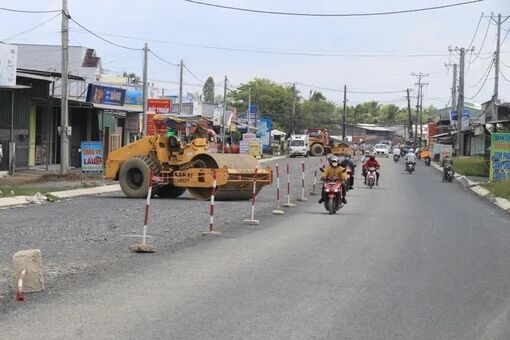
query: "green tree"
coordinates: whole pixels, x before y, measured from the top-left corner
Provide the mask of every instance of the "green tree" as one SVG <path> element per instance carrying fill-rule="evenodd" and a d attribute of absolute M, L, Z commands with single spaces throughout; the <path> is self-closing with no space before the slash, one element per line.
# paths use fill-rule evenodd
<path fill-rule="evenodd" d="M 382 106 L 381 111 L 381 117 L 384 122 L 388 124 L 392 124 L 396 122 L 396 119 L 400 109 L 399 107 L 393 104 L 390 104 Z"/>
<path fill-rule="evenodd" d="M 214 103 L 215 101 L 215 94 L 214 89 L 215 85 L 213 77 L 209 76 L 211 77 L 208 77 L 203 87 L 202 94 L 203 92 L 203 101 L 206 103 Z"/>
<path fill-rule="evenodd" d="M 293 121 L 298 125 L 300 114 L 300 100 L 299 93 L 296 94 L 296 117 L 292 117 L 292 112 L 293 94 L 292 87 L 277 84 L 268 79 L 257 78 L 247 83 L 241 85 L 235 90 L 228 93 L 229 105 L 237 108 L 237 112 L 247 112 L 249 92 L 251 87 L 251 102 L 259 107 L 259 117 L 272 118 L 274 127 L 287 131 L 291 131 L 293 126 Z"/>

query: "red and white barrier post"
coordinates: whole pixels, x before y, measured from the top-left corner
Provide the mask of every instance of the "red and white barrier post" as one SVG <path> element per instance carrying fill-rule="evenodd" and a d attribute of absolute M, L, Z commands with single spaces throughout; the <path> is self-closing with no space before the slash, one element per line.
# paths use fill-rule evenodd
<path fill-rule="evenodd" d="M 305 197 L 305 164 L 303 160 L 301 163 L 302 176 L 301 187 L 301 197 L 300 197 L 296 200 L 300 202 L 305 202 L 309 200 L 306 198 Z"/>
<path fill-rule="evenodd" d="M 317 183 L 318 167 L 318 163 L 315 164 L 315 169 L 313 174 L 314 178 L 312 190 L 310 193 L 310 195 L 317 195 L 316 190 Z"/>
<path fill-rule="evenodd" d="M 286 167 L 287 173 L 287 203 L 286 203 L 282 206 L 287 207 L 295 207 L 295 204 L 291 203 L 290 200 L 290 166 L 291 165 L 287 164 L 287 169 Z"/>
<path fill-rule="evenodd" d="M 283 215 L 284 213 L 280 208 L 280 201 L 281 197 L 280 192 L 280 182 L 279 169 L 279 165 L 277 164 L 275 165 L 276 177 L 276 183 L 277 187 L 276 188 L 277 201 L 277 205 L 276 209 L 271 212 L 276 215 Z"/>
<path fill-rule="evenodd" d="M 17 301 L 24 301 L 25 299 L 25 297 L 23 291 L 23 281 L 26 274 L 26 269 L 23 269 L 20 274 L 18 279 L 16 292 L 15 299 Z"/>
<path fill-rule="evenodd" d="M 251 219 L 246 219 L 242 222 L 245 224 L 252 225 L 258 225 L 260 221 L 255 219 L 255 211 L 256 191 L 256 187 L 258 168 L 255 168 L 255 171 L 253 179 L 253 190 L 252 195 L 251 214 Z"/>
<path fill-rule="evenodd" d="M 217 187 L 217 175 L 215 170 L 213 170 L 213 178 L 211 190 L 210 206 L 209 213 L 210 216 L 209 231 L 203 233 L 202 235 L 205 236 L 220 236 L 222 232 L 214 231 L 215 204 L 215 195 Z"/>
<path fill-rule="evenodd" d="M 153 179 L 154 175 L 152 171 L 150 171 L 149 176 L 148 190 L 145 207 L 144 214 L 144 222 L 142 236 L 141 234 L 142 239 L 142 243 L 135 244 L 129 247 L 132 252 L 141 253 L 153 253 L 154 251 L 151 245 L 147 244 L 146 239 L 151 237 L 147 235 L 148 224 L 149 218 L 150 202 L 152 194 L 152 190 L 154 178 Z M 139 237 L 139 235 L 127 235 L 130 236 Z"/>

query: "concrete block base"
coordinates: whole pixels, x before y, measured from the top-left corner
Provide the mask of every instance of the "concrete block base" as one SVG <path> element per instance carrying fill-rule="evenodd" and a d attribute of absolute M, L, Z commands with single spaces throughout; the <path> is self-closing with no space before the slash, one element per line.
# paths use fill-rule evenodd
<path fill-rule="evenodd" d="M 272 211 L 272 214 L 277 215 L 284 215 L 284 212 L 282 210 L 278 210 L 276 209 Z"/>
<path fill-rule="evenodd" d="M 17 280 L 22 270 L 25 269 L 26 273 L 23 283 L 23 292 L 27 293 L 44 291 L 44 281 L 42 261 L 42 255 L 40 249 L 32 249 L 30 250 L 25 250 L 17 252 L 13 256 L 13 262 L 15 286 L 17 286 Z"/>
<path fill-rule="evenodd" d="M 300 202 L 306 202 L 309 200 L 306 198 L 298 198 L 297 201 Z"/>
<path fill-rule="evenodd" d="M 245 219 L 243 222 L 243 224 L 248 225 L 259 225 L 259 220 Z"/>
<path fill-rule="evenodd" d="M 296 205 L 292 203 L 286 203 L 282 205 L 284 206 L 282 207 L 291 208 L 296 206 Z"/>
<path fill-rule="evenodd" d="M 217 231 L 205 231 L 207 232 L 203 232 L 202 235 L 203 236 L 216 237 L 221 236 L 221 232 Z"/>
<path fill-rule="evenodd" d="M 155 252 L 151 245 L 147 244 L 134 244 L 129 247 L 129 249 L 130 251 L 136 253 L 153 253 Z"/>
<path fill-rule="evenodd" d="M 314 192 L 310 192 L 309 195 L 316 196 L 314 195 L 318 195 L 318 193 Z"/>

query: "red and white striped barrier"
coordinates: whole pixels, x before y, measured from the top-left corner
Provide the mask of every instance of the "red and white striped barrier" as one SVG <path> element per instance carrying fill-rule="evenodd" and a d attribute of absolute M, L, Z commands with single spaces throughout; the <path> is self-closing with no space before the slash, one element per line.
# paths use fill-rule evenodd
<path fill-rule="evenodd" d="M 314 172 L 313 174 L 314 178 L 312 190 L 310 193 L 310 195 L 317 195 L 316 190 L 317 183 L 318 167 L 318 163 L 316 163 L 315 166 Z"/>
<path fill-rule="evenodd" d="M 286 203 L 282 206 L 287 207 L 295 207 L 295 204 L 291 203 L 290 200 L 290 166 L 288 162 L 286 167 L 287 173 L 287 203 Z"/>
<path fill-rule="evenodd" d="M 255 170 L 253 180 L 252 202 L 251 209 L 251 219 L 246 219 L 242 222 L 245 224 L 254 225 L 258 225 L 260 220 L 256 220 L 254 214 L 255 216 L 255 211 L 256 191 L 256 186 L 258 169 L 259 168 L 255 168 Z"/>
<path fill-rule="evenodd" d="M 210 207 L 209 212 L 210 218 L 209 227 L 209 231 L 203 233 L 202 235 L 207 236 L 205 235 L 217 236 L 221 235 L 221 232 L 215 231 L 214 230 L 215 205 L 215 194 L 217 190 L 217 175 L 215 170 L 213 170 L 213 178 L 211 190 Z"/>
<path fill-rule="evenodd" d="M 301 187 L 301 197 L 300 197 L 296 200 L 300 202 L 305 202 L 309 200 L 306 198 L 305 197 L 305 164 L 303 160 L 301 163 L 302 176 Z"/>
<path fill-rule="evenodd" d="M 144 221 L 142 235 L 125 235 L 123 236 L 136 237 L 142 237 L 142 243 L 135 244 L 129 247 L 132 252 L 141 253 L 153 253 L 154 251 L 151 245 L 147 244 L 146 239 L 152 237 L 147 235 L 148 224 L 149 220 L 150 201 L 151 199 L 153 186 L 154 182 L 158 182 L 159 178 L 153 174 L 152 169 L 149 174 L 148 192 L 147 194 L 145 207 L 144 212 Z"/>
<path fill-rule="evenodd" d="M 23 290 L 23 281 L 26 274 L 26 269 L 23 269 L 20 274 L 18 280 L 15 298 L 16 301 L 24 301 L 25 299 L 24 293 Z"/>
<path fill-rule="evenodd" d="M 276 185 L 277 205 L 276 209 L 271 212 L 276 215 L 283 215 L 284 213 L 280 208 L 280 201 L 281 197 L 280 192 L 280 186 L 279 165 L 277 164 L 275 165 L 276 177 Z"/>

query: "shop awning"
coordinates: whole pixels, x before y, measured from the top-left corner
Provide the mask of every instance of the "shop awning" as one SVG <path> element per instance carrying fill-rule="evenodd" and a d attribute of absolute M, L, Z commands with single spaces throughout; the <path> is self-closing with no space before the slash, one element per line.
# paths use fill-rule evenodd
<path fill-rule="evenodd" d="M 271 135 L 274 136 L 283 136 L 288 135 L 284 132 L 276 129 L 274 129 L 271 131 Z"/>

